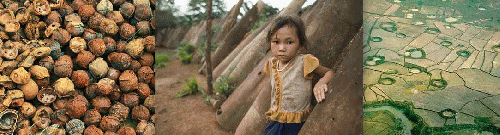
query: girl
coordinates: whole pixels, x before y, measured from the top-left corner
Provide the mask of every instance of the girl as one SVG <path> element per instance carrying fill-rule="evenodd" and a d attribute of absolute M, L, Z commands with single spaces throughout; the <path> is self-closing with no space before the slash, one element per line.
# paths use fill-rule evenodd
<path fill-rule="evenodd" d="M 333 76 L 333 72 L 329 69 L 320 65 L 318 59 L 310 54 L 298 54 L 299 50 L 305 50 L 307 45 L 307 39 L 305 35 L 305 31 L 303 21 L 297 16 L 283 15 L 285 16 L 278 16 L 271 25 L 271 29 L 267 35 L 267 41 L 271 46 L 271 53 L 275 56 L 267 62 L 263 70 L 271 77 L 272 92 L 271 93 L 271 105 L 269 111 L 265 114 L 267 119 L 271 120 L 270 124 L 265 130 L 265 135 L 297 134 L 312 109 L 311 98 L 313 93 L 317 102 L 320 103 L 325 99 L 325 94 L 328 90 L 327 85 Z M 313 73 L 321 77 L 316 86 L 312 87 L 312 80 Z"/>

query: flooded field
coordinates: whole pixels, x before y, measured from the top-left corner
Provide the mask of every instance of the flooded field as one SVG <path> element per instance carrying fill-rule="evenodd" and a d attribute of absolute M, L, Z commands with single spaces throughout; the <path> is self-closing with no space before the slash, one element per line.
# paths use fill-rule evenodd
<path fill-rule="evenodd" d="M 364 134 L 406 134 L 410 132 L 414 134 L 499 134 L 500 130 L 500 55 L 500 8 L 500 2 L 481 0 L 364 0 L 364 48 L 363 52 L 364 62 Z"/>

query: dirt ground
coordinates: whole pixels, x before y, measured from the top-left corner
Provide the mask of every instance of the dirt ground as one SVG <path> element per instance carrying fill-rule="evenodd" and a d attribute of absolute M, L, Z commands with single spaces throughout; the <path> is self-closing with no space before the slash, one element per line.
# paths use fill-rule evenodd
<path fill-rule="evenodd" d="M 198 83 L 202 89 L 206 88 L 206 80 L 205 76 L 198 74 L 198 70 L 201 66 L 201 64 L 182 64 L 176 56 L 175 50 L 158 49 L 155 54 L 168 53 L 170 60 L 166 67 L 158 68 L 155 69 L 156 79 L 156 94 L 155 98 L 156 112 L 156 133 L 159 134 L 175 135 L 180 134 L 201 134 L 220 135 L 235 134 L 231 132 L 222 130 L 218 125 L 216 121 L 216 110 L 207 104 L 205 102 L 199 93 L 194 95 L 190 95 L 180 98 L 175 98 L 174 95 L 184 87 L 183 83 L 189 78 L 195 75 Z"/>

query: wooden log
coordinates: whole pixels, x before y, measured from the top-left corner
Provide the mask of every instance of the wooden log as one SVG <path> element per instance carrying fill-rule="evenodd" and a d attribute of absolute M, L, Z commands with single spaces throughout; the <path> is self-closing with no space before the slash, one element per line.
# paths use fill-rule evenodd
<path fill-rule="evenodd" d="M 363 124 L 362 118 L 363 114 L 363 92 L 362 77 L 363 79 L 362 68 L 362 44 L 363 40 L 362 35 L 362 29 L 356 35 L 352 42 L 344 49 L 342 61 L 334 67 L 338 67 L 337 72 L 328 87 L 331 92 L 325 95 L 325 101 L 317 105 L 311 113 L 307 121 L 302 128 L 299 134 L 307 135 L 314 134 L 329 134 L 333 133 L 338 134 L 362 134 L 363 128 L 362 124 Z"/>
<path fill-rule="evenodd" d="M 254 5 L 245 15 L 233 28 L 221 42 L 217 48 L 212 56 L 212 68 L 215 68 L 231 51 L 235 49 L 238 44 L 243 38 L 246 33 L 250 31 L 253 26 L 259 19 L 258 9 L 256 5 Z"/>
<path fill-rule="evenodd" d="M 222 105 L 220 111 L 223 112 L 216 116 L 218 124 L 225 130 L 229 130 L 234 131 L 244 116 L 248 109 L 252 104 L 257 96 L 262 87 L 266 87 L 261 85 L 264 85 L 268 83 L 262 83 L 263 81 L 270 82 L 269 77 L 265 77 L 266 75 L 262 70 L 267 60 L 271 58 L 271 54 L 269 54 L 263 59 L 262 59 L 258 66 L 250 73 L 248 79 L 242 82 L 228 98 Z M 264 77 L 267 79 L 263 79 Z"/>
<path fill-rule="evenodd" d="M 221 73 L 222 75 L 222 73 L 235 58 L 239 53 L 241 53 L 243 48 L 248 44 L 261 32 L 268 26 L 275 16 L 271 16 L 273 17 L 269 17 L 263 25 L 262 25 L 255 31 L 248 36 L 232 51 L 231 52 L 214 70 L 213 73 L 214 78 L 218 78 Z"/>
<path fill-rule="evenodd" d="M 267 33 L 270 29 L 270 26 L 268 26 L 248 45 L 241 51 L 244 53 L 240 53 L 231 63 L 222 74 L 221 76 L 225 75 L 230 77 L 232 81 L 229 83 L 235 85 L 239 85 L 247 76 L 258 63 L 265 55 L 265 54 L 269 49 L 270 47 L 265 38 Z M 278 15 L 289 14 L 297 14 L 301 7 L 305 2 L 307 0 L 294 0 L 284 9 Z M 231 69 L 235 69 L 231 71 Z M 231 68 L 236 67 L 238 68 Z"/>

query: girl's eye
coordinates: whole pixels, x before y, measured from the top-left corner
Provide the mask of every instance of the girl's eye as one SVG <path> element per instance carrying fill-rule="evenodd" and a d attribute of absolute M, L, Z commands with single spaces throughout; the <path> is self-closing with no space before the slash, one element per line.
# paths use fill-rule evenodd
<path fill-rule="evenodd" d="M 292 41 L 288 41 L 287 44 L 292 44 L 293 42 Z"/>
<path fill-rule="evenodd" d="M 277 44 L 279 42 L 277 41 L 271 41 L 271 43 Z"/>

